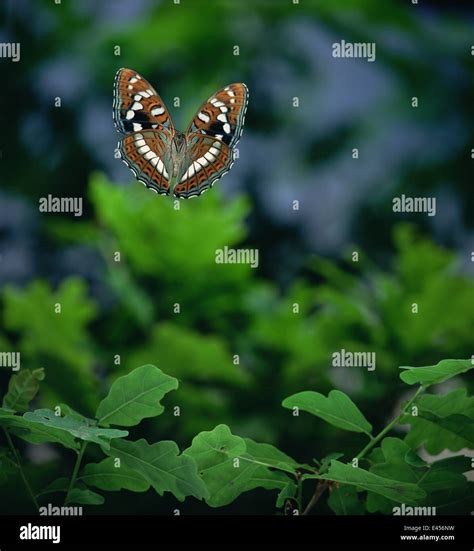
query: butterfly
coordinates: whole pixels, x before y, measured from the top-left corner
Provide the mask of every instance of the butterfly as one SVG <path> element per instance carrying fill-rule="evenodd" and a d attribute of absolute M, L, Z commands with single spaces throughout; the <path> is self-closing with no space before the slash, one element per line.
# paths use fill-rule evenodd
<path fill-rule="evenodd" d="M 172 193 L 179 198 L 189 198 L 198 196 L 208 189 L 232 167 L 234 159 L 234 148 L 241 136 L 248 102 L 248 88 L 242 83 L 231 84 L 221 89 L 208 99 L 199 109 L 184 133 L 175 129 L 165 104 L 153 87 L 137 72 L 123 67 L 116 74 L 114 85 L 113 115 L 116 128 L 123 135 L 117 147 L 122 159 L 138 180 L 159 194 L 168 195 Z"/>

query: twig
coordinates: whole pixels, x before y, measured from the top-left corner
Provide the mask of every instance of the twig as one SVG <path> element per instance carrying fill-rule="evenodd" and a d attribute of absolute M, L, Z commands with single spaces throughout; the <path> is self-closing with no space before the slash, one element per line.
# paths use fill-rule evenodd
<path fill-rule="evenodd" d="M 16 465 L 19 470 L 20 475 L 27 490 L 33 502 L 36 509 L 39 510 L 39 504 L 33 491 L 28 481 L 24 472 L 21 464 L 20 457 L 14 445 L 10 435 L 8 431 L 5 427 L 2 427 L 6 437 L 7 441 L 16 461 Z"/>
<path fill-rule="evenodd" d="M 319 481 L 316 486 L 315 492 L 312 497 L 307 506 L 301 515 L 307 515 L 310 511 L 316 504 L 322 495 L 329 486 L 330 482 L 328 481 Z"/>

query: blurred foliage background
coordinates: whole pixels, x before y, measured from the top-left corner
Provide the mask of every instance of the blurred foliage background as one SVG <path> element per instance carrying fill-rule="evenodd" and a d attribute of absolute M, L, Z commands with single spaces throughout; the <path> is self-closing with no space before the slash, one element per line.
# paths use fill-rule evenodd
<path fill-rule="evenodd" d="M 52 407 L 60 401 L 90 415 L 113 380 L 141 364 L 152 363 L 180 380 L 180 389 L 165 399 L 166 413 L 135 428 L 131 435 L 153 441 L 172 438 L 184 449 L 196 433 L 226 422 L 236 434 L 275 444 L 302 462 L 332 451 L 358 452 L 364 440 L 304 417 L 297 423 L 280 405 L 284 397 L 305 389 L 326 393 L 335 386 L 348 393 L 377 428 L 391 417 L 403 390 L 398 365 L 430 365 L 444 358 L 470 358 L 474 320 L 472 272 L 472 157 L 473 132 L 472 55 L 473 9 L 469 4 L 364 0 L 253 0 L 161 0 L 2 1 L 0 41 L 21 43 L 21 62 L 2 59 L 2 102 L 0 220 L 1 350 L 20 350 L 23 367 L 46 369 L 38 405 Z M 202 198 L 179 206 L 142 188 L 114 154 L 117 138 L 111 115 L 113 77 L 119 67 L 134 67 L 159 90 L 178 128 L 183 129 L 204 99 L 229 82 L 244 81 L 250 89 L 250 102 L 238 160 L 231 172 Z M 32 462 L 29 475 L 42 483 L 70 473 L 73 457 L 52 447 L 24 449 Z M 109 498 L 99 512 L 169 513 L 177 504 L 171 498 L 122 492 Z M 39 213 L 38 200 L 48 195 L 85 198 L 84 216 Z M 392 198 L 401 194 L 437 197 L 437 215 L 393 213 Z M 377 370 L 331 367 L 331 355 L 340 349 L 377 352 Z M 215 264 L 215 250 L 223 246 L 260 249 L 260 267 Z M 340 40 L 376 43 L 377 61 L 332 58 L 332 43 Z M 261 490 L 216 513 L 273 513 L 273 504 Z M 30 506 L 13 479 L 3 484 L 0 512 L 24 512 Z M 185 513 L 210 511 L 192 498 L 180 507 Z M 0 369 L 0 383 L 5 390 L 10 372 Z M 459 379 L 453 384 L 473 387 L 471 382 Z M 172 108 L 174 97 L 180 97 L 180 108 Z M 61 303 L 62 314 L 54 313 L 54 304 Z M 172 416 L 178 404 L 182 416 Z M 411 313 L 415 301 L 420 313 Z"/>

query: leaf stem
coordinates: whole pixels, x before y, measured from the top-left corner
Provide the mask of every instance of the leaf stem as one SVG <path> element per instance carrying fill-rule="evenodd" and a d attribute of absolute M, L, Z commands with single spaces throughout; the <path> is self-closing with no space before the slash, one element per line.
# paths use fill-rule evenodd
<path fill-rule="evenodd" d="M 390 430 L 396 425 L 405 414 L 409 407 L 411 406 L 424 390 L 424 389 L 421 385 L 416 392 L 412 397 L 402 409 L 399 415 L 392 420 L 377 436 L 373 437 L 369 443 L 362 450 L 355 458 L 359 460 L 365 456 Z"/>
<path fill-rule="evenodd" d="M 74 487 L 82 459 L 86 448 L 88 443 L 87 441 L 84 441 L 78 454 L 74 467 L 71 479 L 65 498 L 64 505 L 66 505 L 68 501 L 70 493 Z"/>
<path fill-rule="evenodd" d="M 39 510 L 39 504 L 35 495 L 29 483 L 23 470 L 18 452 L 15 447 L 8 431 L 5 427 L 2 427 L 6 437 L 7 441 L 16 461 L 16 465 L 19 470 L 20 475 L 27 490 L 31 498 L 36 509 Z"/>

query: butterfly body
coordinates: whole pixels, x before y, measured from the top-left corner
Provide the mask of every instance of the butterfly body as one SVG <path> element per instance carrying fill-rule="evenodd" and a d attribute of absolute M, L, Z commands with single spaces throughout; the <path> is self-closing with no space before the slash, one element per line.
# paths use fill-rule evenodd
<path fill-rule="evenodd" d="M 220 90 L 202 105 L 185 132 L 177 131 L 163 102 L 151 85 L 137 73 L 129 69 L 120 69 L 117 73 L 114 88 L 114 119 L 117 130 L 124 135 L 118 146 L 122 159 L 142 183 L 158 193 L 167 195 L 171 193 L 180 198 L 188 198 L 200 195 L 232 167 L 234 156 L 234 147 L 241 136 L 248 99 L 247 87 L 242 83 L 231 84 Z"/>

